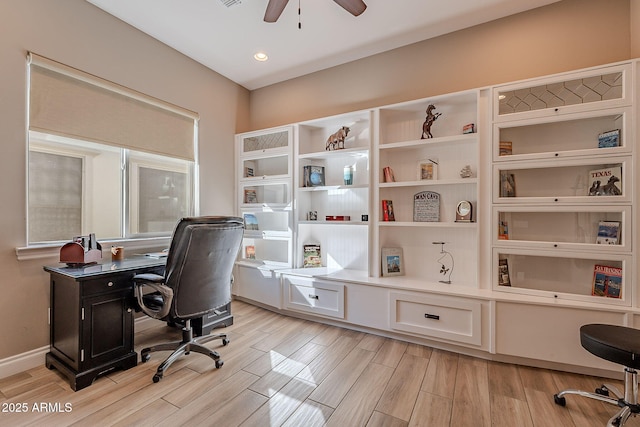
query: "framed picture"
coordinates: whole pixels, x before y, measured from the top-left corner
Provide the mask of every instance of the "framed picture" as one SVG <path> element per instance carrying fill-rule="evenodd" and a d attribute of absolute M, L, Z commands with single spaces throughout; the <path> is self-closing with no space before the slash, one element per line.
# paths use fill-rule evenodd
<path fill-rule="evenodd" d="M 402 248 L 382 248 L 381 253 L 381 258 L 382 276 L 395 276 L 404 275 L 404 264 L 403 253 Z"/>
<path fill-rule="evenodd" d="M 437 171 L 438 163 L 437 159 L 427 159 L 419 161 L 418 166 L 418 180 L 437 180 Z"/>

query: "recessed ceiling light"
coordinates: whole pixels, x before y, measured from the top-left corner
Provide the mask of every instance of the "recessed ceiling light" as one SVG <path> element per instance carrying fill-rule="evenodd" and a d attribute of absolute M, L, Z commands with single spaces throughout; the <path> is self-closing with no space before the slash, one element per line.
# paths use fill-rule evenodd
<path fill-rule="evenodd" d="M 257 52 L 259 53 L 254 54 L 254 58 L 258 61 L 259 61 L 263 62 L 268 60 L 268 57 L 266 53 L 262 52 Z"/>

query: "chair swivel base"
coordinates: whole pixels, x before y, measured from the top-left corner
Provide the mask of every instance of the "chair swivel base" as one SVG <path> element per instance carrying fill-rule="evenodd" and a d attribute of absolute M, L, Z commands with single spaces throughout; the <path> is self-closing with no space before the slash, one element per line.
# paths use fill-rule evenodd
<path fill-rule="evenodd" d="M 566 390 L 554 395 L 554 402 L 562 407 L 566 405 L 565 395 L 572 394 L 594 399 L 620 407 L 619 411 L 608 420 L 607 427 L 622 427 L 630 417 L 640 415 L 640 406 L 638 402 L 638 374 L 636 369 L 640 369 L 640 330 L 623 326 L 600 324 L 587 324 L 580 327 L 580 339 L 582 347 L 594 355 L 608 361 L 624 366 L 624 389 L 622 393 L 612 386 L 603 385 L 596 389 L 594 393 L 577 390 Z M 609 392 L 613 393 L 617 398 L 610 397 Z"/>
<path fill-rule="evenodd" d="M 620 407 L 621 409 L 608 420 L 607 427 L 622 427 L 631 416 L 637 416 L 640 412 L 640 405 L 629 402 L 622 395 L 614 386 L 604 384 L 593 392 L 594 393 L 580 390 L 570 389 L 562 391 L 554 395 L 554 402 L 562 407 L 566 406 L 566 395 L 576 395 L 597 400 Z M 636 382 L 631 384 L 637 384 L 637 374 L 635 371 L 630 372 L 632 379 L 630 380 Z M 617 398 L 609 397 L 610 393 L 614 394 Z M 628 387 L 625 384 L 625 389 Z"/>
<path fill-rule="evenodd" d="M 208 356 L 214 360 L 216 369 L 222 367 L 224 363 L 219 353 L 203 345 L 206 343 L 216 339 L 221 339 L 223 346 L 226 346 L 230 341 L 226 334 L 219 334 L 207 335 L 194 338 L 192 329 L 190 326 L 190 321 L 186 321 L 188 322 L 182 330 L 182 341 L 178 341 L 160 344 L 150 347 L 141 350 L 141 362 L 146 362 L 151 358 L 150 353 L 157 351 L 173 351 L 159 366 L 153 377 L 153 382 L 156 383 L 162 379 L 164 373 L 172 363 L 182 356 L 190 354 L 190 352 L 196 352 Z"/>

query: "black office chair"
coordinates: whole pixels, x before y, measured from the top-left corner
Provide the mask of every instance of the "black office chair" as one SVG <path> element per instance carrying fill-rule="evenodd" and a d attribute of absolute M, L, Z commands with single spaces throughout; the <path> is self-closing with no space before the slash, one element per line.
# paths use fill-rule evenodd
<path fill-rule="evenodd" d="M 223 345 L 227 345 L 229 340 L 226 334 L 213 334 L 194 338 L 190 320 L 200 317 L 231 302 L 231 290 L 232 270 L 241 242 L 244 225 L 242 218 L 230 217 L 197 217 L 181 219 L 176 226 L 169 251 L 164 276 L 153 274 L 140 274 L 133 277 L 136 297 L 141 310 L 151 317 L 171 322 L 184 323 L 182 331 L 182 341 L 160 344 L 141 350 L 142 363 L 150 359 L 150 353 L 156 351 L 174 351 L 157 369 L 152 381 L 159 382 L 167 368 L 182 355 L 186 355 L 193 351 L 210 356 L 215 362 L 216 369 L 224 365 L 219 354 L 203 345 L 215 339 L 221 339 Z M 145 287 L 149 287 L 156 292 L 145 294 Z"/>
<path fill-rule="evenodd" d="M 601 324 L 587 324 L 580 328 L 581 345 L 588 351 L 601 358 L 624 366 L 624 395 L 612 385 L 603 385 L 596 389 L 594 393 L 578 390 L 569 389 L 554 395 L 555 404 L 566 406 L 565 394 L 574 394 L 594 399 L 615 405 L 621 408 L 607 423 L 608 427 L 614 426 L 618 427 L 623 426 L 631 416 L 637 416 L 640 412 L 640 406 L 638 402 L 638 375 L 636 369 L 640 368 L 640 330 L 621 326 Z M 617 398 L 609 397 L 611 391 Z"/>

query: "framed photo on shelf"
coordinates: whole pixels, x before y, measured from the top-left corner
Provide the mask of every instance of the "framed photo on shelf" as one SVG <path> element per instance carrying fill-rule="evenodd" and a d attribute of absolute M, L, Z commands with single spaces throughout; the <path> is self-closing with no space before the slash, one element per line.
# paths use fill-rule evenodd
<path fill-rule="evenodd" d="M 437 171 L 438 163 L 437 159 L 425 159 L 418 162 L 418 180 L 437 180 Z"/>
<path fill-rule="evenodd" d="M 397 276 L 404 275 L 405 271 L 404 266 L 403 252 L 402 248 L 382 248 L 381 253 L 381 268 L 382 276 L 386 277 L 389 276 Z"/>

